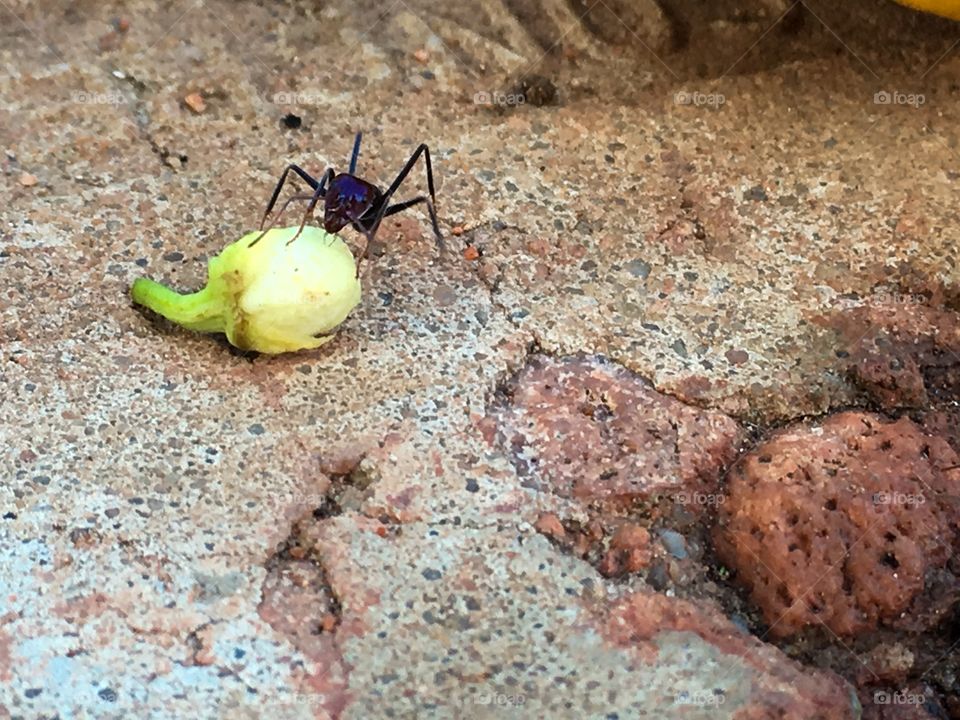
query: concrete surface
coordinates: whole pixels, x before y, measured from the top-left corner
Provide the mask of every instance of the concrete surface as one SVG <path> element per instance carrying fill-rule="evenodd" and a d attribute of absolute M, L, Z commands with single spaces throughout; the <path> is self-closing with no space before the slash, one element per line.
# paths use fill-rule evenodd
<path fill-rule="evenodd" d="M 851 372 L 844 314 L 865 306 L 923 304 L 957 310 L 957 26 L 880 0 L 718 3 L 708 12 L 689 2 L 536 3 L 490 0 L 441 9 L 426 1 L 261 4 L 220 0 L 109 3 L 0 0 L 0 178 L 5 202 L 0 209 L 0 544 L 0 717 L 274 717 L 827 718 L 898 717 L 877 692 L 929 693 L 930 707 L 957 717 L 954 628 L 940 626 L 945 651 L 898 674 L 856 677 L 880 639 L 824 638 L 823 660 L 794 646 L 775 647 L 755 620 L 731 612 L 739 591 L 708 554 L 699 562 L 719 589 L 712 600 L 655 591 L 640 574 L 611 581 L 533 529 L 544 512 L 582 524 L 610 522 L 609 513 L 525 480 L 489 408 L 509 401 L 509 382 L 535 355 L 599 354 L 685 404 L 730 415 L 754 441 L 775 424 L 871 402 Z M 143 274 L 186 290 L 202 285 L 206 259 L 255 226 L 283 165 L 344 168 L 355 130 L 366 131 L 359 172 L 385 186 L 421 140 L 431 145 L 448 251 L 437 254 L 424 215 L 406 212 L 383 227 L 361 305 L 321 351 L 269 358 L 239 355 L 214 338 L 182 331 L 132 308 L 126 292 Z M 641 511 L 619 508 L 620 516 L 646 523 Z M 930 399 L 941 410 L 958 399 L 949 394 Z M 419 169 L 404 196 L 425 186 Z"/>

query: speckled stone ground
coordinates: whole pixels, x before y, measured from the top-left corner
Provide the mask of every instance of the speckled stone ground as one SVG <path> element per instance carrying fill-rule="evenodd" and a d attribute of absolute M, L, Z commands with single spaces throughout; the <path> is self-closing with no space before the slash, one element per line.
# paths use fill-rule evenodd
<path fill-rule="evenodd" d="M 498 423 L 514 380 L 534 357 L 600 356 L 620 365 L 635 396 L 667 395 L 651 405 L 724 418 L 729 446 L 705 454 L 729 459 L 772 425 L 873 402 L 849 363 L 870 328 L 844 320 L 922 303 L 953 314 L 957 305 L 958 27 L 880 0 L 696 3 L 487 0 L 441 9 L 427 0 L 309 3 L 0 0 L 0 189 L 0 471 L 0 717 L 546 718 L 857 718 L 862 708 L 850 680 L 750 635 L 756 626 L 713 601 L 655 589 L 639 575 L 611 581 L 533 527 L 544 514 L 591 527 L 594 509 L 531 478 Z M 385 225 L 366 275 L 364 301 L 323 350 L 279 357 L 241 357 L 215 338 L 187 333 L 131 307 L 127 288 L 143 274 L 187 290 L 202 285 L 207 258 L 256 225 L 277 175 L 291 161 L 314 171 L 344 166 L 355 130 L 366 131 L 360 172 L 385 185 L 421 140 L 432 148 L 447 251 L 436 252 L 424 217 L 412 211 Z M 674 490 L 685 482 L 681 452 L 699 458 L 701 448 L 661 414 L 643 428 L 644 446 L 617 448 L 618 467 L 660 468 Z M 524 436 L 536 448 L 565 431 L 549 421 Z M 832 668 L 865 661 L 838 638 Z M 582 462 L 597 483 L 603 461 L 585 448 Z M 596 398 L 588 411 L 598 422 L 617 409 Z M 933 659 L 900 681 L 935 677 Z M 677 446 L 651 446 L 667 422 Z"/>

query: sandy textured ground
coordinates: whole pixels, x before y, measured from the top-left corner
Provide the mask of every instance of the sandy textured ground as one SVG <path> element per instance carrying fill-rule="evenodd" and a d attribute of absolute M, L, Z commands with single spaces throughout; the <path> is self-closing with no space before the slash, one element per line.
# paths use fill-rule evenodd
<path fill-rule="evenodd" d="M 651 509 L 650 487 L 722 499 L 725 465 L 778 425 L 878 401 L 852 363 L 875 315 L 923 306 L 952 315 L 957 305 L 957 185 L 960 175 L 957 25 L 877 0 L 692 3 L 484 0 L 443 9 L 426 0 L 308 3 L 0 0 L 0 187 L 0 471 L 0 717 L 792 718 L 957 717 L 956 605 L 941 607 L 929 653 L 906 663 L 874 661 L 902 637 L 837 638 L 822 628 L 817 653 L 772 644 L 757 610 L 700 540 L 712 523 L 710 506 L 688 514 Z M 128 287 L 143 274 L 188 291 L 204 283 L 207 259 L 255 225 L 284 164 L 343 168 L 356 130 L 366 131 L 360 173 L 386 185 L 420 141 L 432 148 L 447 252 L 436 252 L 424 214 L 407 212 L 384 226 L 365 276 L 364 301 L 322 350 L 276 357 L 239 355 L 213 337 L 190 334 L 130 306 Z M 524 369 L 561 361 L 584 398 L 540 386 L 523 390 Z M 922 408 L 950 414 L 960 388 L 916 371 Z M 574 459 L 592 486 L 586 496 L 550 485 Z M 887 699 L 897 692 L 929 696 L 929 715 L 905 715 Z M 952 341 L 934 345 L 939 367 L 960 362 Z M 581 444 L 567 432 L 578 416 L 598 424 Z M 612 464 L 621 471 L 613 504 L 603 488 Z M 420 170 L 405 193 L 424 189 Z M 616 536 L 623 521 L 645 527 Z"/>

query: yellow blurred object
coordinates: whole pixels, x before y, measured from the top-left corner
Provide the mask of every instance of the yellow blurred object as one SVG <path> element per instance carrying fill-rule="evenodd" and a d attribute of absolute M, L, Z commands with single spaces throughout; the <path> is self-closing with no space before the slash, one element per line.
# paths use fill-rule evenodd
<path fill-rule="evenodd" d="M 920 10 L 957 20 L 960 20 L 960 0 L 897 0 L 900 4 Z"/>

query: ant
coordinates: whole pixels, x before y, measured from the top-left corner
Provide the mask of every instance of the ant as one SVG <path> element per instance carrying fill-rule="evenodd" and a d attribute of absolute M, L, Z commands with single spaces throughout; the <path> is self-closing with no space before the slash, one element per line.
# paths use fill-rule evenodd
<path fill-rule="evenodd" d="M 436 199 L 429 149 L 426 144 L 420 144 L 386 191 L 355 175 L 363 132 L 357 132 L 347 172 L 336 174 L 330 166 L 318 181 L 298 166 L 292 163 L 284 170 L 274 190 L 260 224 L 261 233 L 248 247 L 255 245 L 276 223 L 282 213 L 291 202 L 310 200 L 298 230 L 288 245 L 298 238 L 321 197 L 324 201 L 323 228 L 332 234 L 349 225 L 366 237 L 366 243 L 356 270 L 359 278 L 360 262 L 367 256 L 367 252 L 384 218 L 421 203 L 426 203 L 438 246 L 442 251 L 443 241 L 435 210 Z M 391 205 L 390 200 L 422 154 L 425 160 L 429 197 L 422 195 Z M 313 193 L 296 195 L 286 200 L 266 230 L 262 228 L 275 205 L 291 170 L 313 189 Z"/>

